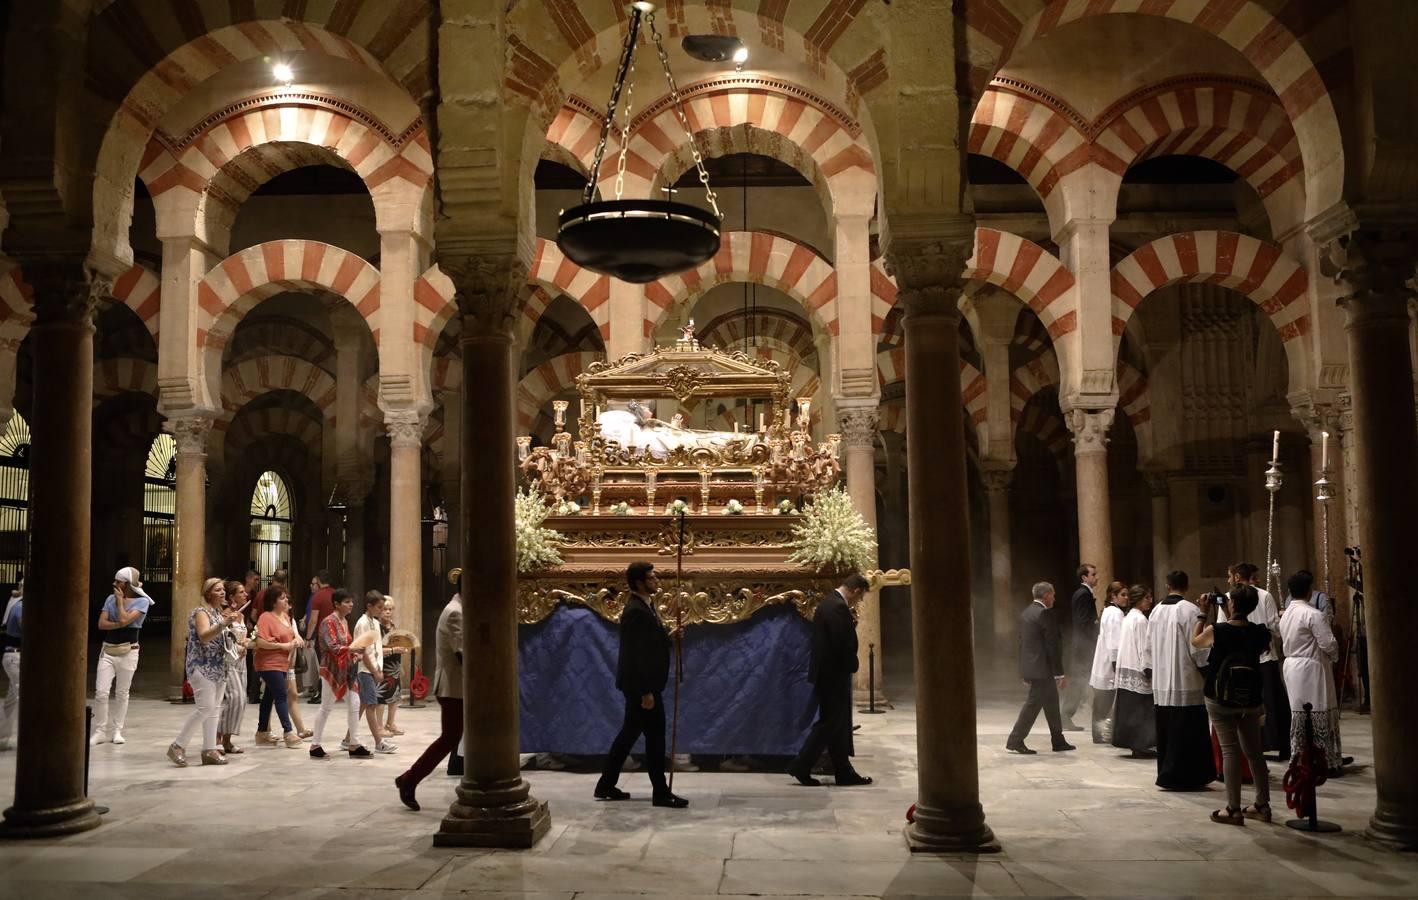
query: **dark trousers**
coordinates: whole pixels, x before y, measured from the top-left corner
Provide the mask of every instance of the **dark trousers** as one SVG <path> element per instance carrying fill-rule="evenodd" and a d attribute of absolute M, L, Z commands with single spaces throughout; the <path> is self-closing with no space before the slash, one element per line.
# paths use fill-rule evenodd
<path fill-rule="evenodd" d="M 416 785 L 429 775 L 445 757 L 456 751 L 463 734 L 463 700 L 458 698 L 439 697 L 441 730 L 439 735 L 425 750 L 401 777 L 405 784 Z"/>
<path fill-rule="evenodd" d="M 624 694 L 626 703 L 623 723 L 608 752 L 603 772 L 597 785 L 597 791 L 615 787 L 622 767 L 639 737 L 644 735 L 646 768 L 655 796 L 669 793 L 664 770 L 665 754 L 665 729 L 666 717 L 662 696 L 656 692 L 653 709 L 642 708 L 640 695 Z"/>
<path fill-rule="evenodd" d="M 258 732 L 268 732 L 273 704 L 285 732 L 289 732 L 293 728 L 289 714 L 286 683 L 287 679 L 287 671 L 260 671 L 261 680 L 266 688 L 259 705 Z"/>
<path fill-rule="evenodd" d="M 1075 714 L 1081 706 L 1089 690 L 1088 680 L 1090 675 L 1092 660 L 1092 647 L 1090 644 L 1086 654 L 1080 652 L 1073 655 L 1067 669 L 1068 682 L 1061 699 L 1061 710 L 1063 717 L 1071 723 Z"/>
<path fill-rule="evenodd" d="M 818 717 L 800 751 L 791 764 L 790 772 L 809 773 L 825 749 L 828 753 L 836 779 L 850 778 L 855 772 L 850 760 L 852 749 L 852 704 L 851 675 L 842 678 L 820 679 L 813 687 L 818 706 Z"/>
<path fill-rule="evenodd" d="M 1032 728 L 1042 708 L 1050 731 L 1053 746 L 1059 746 L 1066 743 L 1062 729 L 1058 690 L 1054 678 L 1029 679 L 1029 693 L 1007 741 L 1007 746 L 1017 746 L 1022 744 Z"/>

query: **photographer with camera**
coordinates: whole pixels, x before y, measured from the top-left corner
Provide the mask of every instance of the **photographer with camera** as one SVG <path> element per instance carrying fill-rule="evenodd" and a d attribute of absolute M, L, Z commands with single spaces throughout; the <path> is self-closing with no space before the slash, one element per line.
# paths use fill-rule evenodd
<path fill-rule="evenodd" d="M 1261 724 L 1265 716 L 1260 656 L 1270 648 L 1270 633 L 1267 627 L 1247 619 L 1260 601 L 1255 587 L 1241 583 L 1228 594 L 1206 596 L 1206 612 L 1197 618 L 1190 642 L 1192 647 L 1210 650 L 1210 661 L 1205 673 L 1204 704 L 1221 746 L 1227 808 L 1211 812 L 1211 821 L 1223 824 L 1244 825 L 1247 818 L 1270 822 L 1268 771 L 1262 746 Z M 1251 806 L 1241 809 L 1242 752 L 1249 764 L 1255 785 L 1255 800 Z M 1218 600 L 1224 605 L 1225 621 L 1218 621 Z"/>

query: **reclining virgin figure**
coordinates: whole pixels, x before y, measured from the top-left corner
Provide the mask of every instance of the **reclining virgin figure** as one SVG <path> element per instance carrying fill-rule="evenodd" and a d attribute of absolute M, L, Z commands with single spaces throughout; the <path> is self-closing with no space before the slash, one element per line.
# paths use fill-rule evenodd
<path fill-rule="evenodd" d="M 653 408 L 637 400 L 630 400 L 624 409 L 609 409 L 601 413 L 597 423 L 603 439 L 616 441 L 623 447 L 644 451 L 656 459 L 666 459 L 674 449 L 706 447 L 720 451 L 732 445 L 748 448 L 759 442 L 759 436 L 752 433 L 728 432 L 684 427 L 684 415 L 677 412 L 669 423 L 655 417 Z"/>

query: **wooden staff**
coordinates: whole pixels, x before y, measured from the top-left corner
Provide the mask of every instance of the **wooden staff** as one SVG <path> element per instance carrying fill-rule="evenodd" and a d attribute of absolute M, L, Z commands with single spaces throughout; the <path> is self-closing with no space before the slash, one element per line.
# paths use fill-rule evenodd
<path fill-rule="evenodd" d="M 676 664 L 674 687 L 674 708 L 671 727 L 670 767 L 668 777 L 668 788 L 672 793 L 677 751 L 677 737 L 680 691 L 680 685 L 683 678 L 683 639 L 682 600 L 682 571 L 685 525 L 684 509 L 678 511 L 679 523 L 677 547 L 676 596 L 675 603 L 676 623 L 675 630 Z"/>

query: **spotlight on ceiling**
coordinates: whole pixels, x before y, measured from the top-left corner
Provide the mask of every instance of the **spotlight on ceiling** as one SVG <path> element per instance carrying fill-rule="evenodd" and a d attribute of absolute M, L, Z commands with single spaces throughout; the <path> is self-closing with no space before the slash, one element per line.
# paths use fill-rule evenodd
<path fill-rule="evenodd" d="M 282 62 L 273 64 L 272 69 L 273 77 L 278 81 L 287 86 L 293 82 L 294 74 L 291 66 L 286 63 Z"/>
<path fill-rule="evenodd" d="M 735 65 L 736 71 L 741 71 L 749 56 L 749 49 L 745 46 L 740 46 L 733 54 L 732 58 Z"/>
<path fill-rule="evenodd" d="M 701 34 L 699 35 L 687 35 L 682 40 L 682 48 L 690 57 L 707 62 L 726 62 L 731 60 L 740 65 L 740 55 L 747 60 L 747 49 L 740 38 L 727 35 Z"/>

